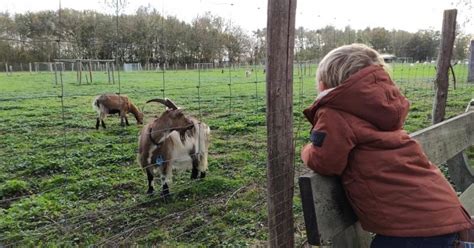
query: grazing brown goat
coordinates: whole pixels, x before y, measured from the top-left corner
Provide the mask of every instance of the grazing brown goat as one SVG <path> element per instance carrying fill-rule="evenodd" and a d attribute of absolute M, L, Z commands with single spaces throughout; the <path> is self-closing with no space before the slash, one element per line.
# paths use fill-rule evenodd
<path fill-rule="evenodd" d="M 129 125 L 127 113 L 131 112 L 135 117 L 137 121 L 137 124 L 143 124 L 143 120 L 144 116 L 139 110 L 131 101 L 126 95 L 121 95 L 110 93 L 97 96 L 93 101 L 92 104 L 93 109 L 97 111 L 98 115 L 96 123 L 96 129 L 99 129 L 100 122 L 103 128 L 106 128 L 104 120 L 108 114 L 114 114 L 119 113 L 121 120 L 121 126 Z"/>
<path fill-rule="evenodd" d="M 207 162 L 210 133 L 209 127 L 204 123 L 192 117 L 183 114 L 183 110 L 177 107 L 173 102 L 168 99 L 152 99 L 147 102 L 156 102 L 164 104 L 167 108 L 161 115 L 142 128 L 139 138 L 139 153 L 137 158 L 139 163 L 146 173 L 148 180 L 148 189 L 147 193 L 150 194 L 154 192 L 153 183 L 155 177 L 160 176 L 161 180 L 162 190 L 161 195 L 165 197 L 169 196 L 169 189 L 168 185 L 172 180 L 172 168 L 183 169 L 192 168 L 191 179 L 196 179 L 200 172 L 200 178 L 204 178 L 208 165 L 208 160 Z"/>

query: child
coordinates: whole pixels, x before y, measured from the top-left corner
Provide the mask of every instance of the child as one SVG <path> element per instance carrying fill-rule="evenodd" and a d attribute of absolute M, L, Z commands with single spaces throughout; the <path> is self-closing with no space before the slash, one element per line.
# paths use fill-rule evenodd
<path fill-rule="evenodd" d="M 314 103 L 303 112 L 312 125 L 311 138 L 312 143 L 303 147 L 301 156 L 304 164 L 319 174 L 331 176 L 340 176 L 348 199 L 364 229 L 377 234 L 370 247 L 453 247 L 461 231 L 474 228 L 474 222 L 461 204 L 455 192 L 438 168 L 431 163 L 423 152 L 421 146 L 402 129 L 410 104 L 392 81 L 385 68 L 384 61 L 376 51 L 362 44 L 353 44 L 340 47 L 327 54 L 319 64 L 316 79 L 320 93 Z"/>

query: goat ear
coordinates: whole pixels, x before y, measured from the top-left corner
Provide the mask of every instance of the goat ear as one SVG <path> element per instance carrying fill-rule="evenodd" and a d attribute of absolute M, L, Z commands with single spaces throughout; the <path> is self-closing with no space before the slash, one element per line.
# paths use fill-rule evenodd
<path fill-rule="evenodd" d="M 179 108 L 175 110 L 174 111 L 175 115 L 180 116 L 178 115 L 183 115 L 183 109 Z"/>

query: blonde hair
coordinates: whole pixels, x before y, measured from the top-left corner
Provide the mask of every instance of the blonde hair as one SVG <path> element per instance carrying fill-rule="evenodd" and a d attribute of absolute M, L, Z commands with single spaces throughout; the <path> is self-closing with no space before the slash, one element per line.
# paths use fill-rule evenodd
<path fill-rule="evenodd" d="M 354 73 L 370 65 L 382 65 L 386 71 L 387 69 L 383 59 L 379 53 L 373 49 L 363 44 L 352 44 L 339 47 L 331 51 L 323 58 L 319 64 L 316 76 L 316 83 L 323 82 L 327 88 L 333 88 L 341 84 Z"/>

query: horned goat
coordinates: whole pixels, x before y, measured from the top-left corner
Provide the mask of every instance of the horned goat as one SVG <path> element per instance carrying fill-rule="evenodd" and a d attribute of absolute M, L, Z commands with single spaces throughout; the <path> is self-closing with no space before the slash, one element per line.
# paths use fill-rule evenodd
<path fill-rule="evenodd" d="M 93 109 L 97 111 L 98 115 L 96 122 L 96 129 L 99 129 L 99 125 L 102 124 L 102 126 L 105 130 L 106 126 L 104 120 L 108 114 L 114 114 L 118 113 L 120 117 L 122 126 L 129 125 L 127 113 L 131 112 L 135 117 L 137 121 L 137 124 L 143 124 L 143 120 L 144 116 L 142 112 L 138 109 L 126 95 L 120 95 L 111 93 L 108 93 L 97 96 L 93 101 L 92 104 Z"/>
<path fill-rule="evenodd" d="M 146 102 L 148 103 L 153 102 L 161 103 L 167 107 L 166 111 L 146 125 L 142 129 L 139 138 L 139 149 L 137 159 L 147 176 L 148 182 L 148 188 L 147 193 L 151 195 L 154 191 L 153 185 L 155 177 L 160 177 L 162 189 L 161 195 L 165 197 L 169 196 L 169 185 L 172 181 L 172 169 L 192 169 L 191 179 L 204 178 L 208 165 L 208 150 L 210 138 L 210 129 L 206 124 L 192 117 L 184 115 L 183 110 L 179 108 L 169 99 L 153 99 Z"/>

